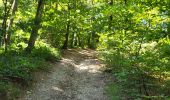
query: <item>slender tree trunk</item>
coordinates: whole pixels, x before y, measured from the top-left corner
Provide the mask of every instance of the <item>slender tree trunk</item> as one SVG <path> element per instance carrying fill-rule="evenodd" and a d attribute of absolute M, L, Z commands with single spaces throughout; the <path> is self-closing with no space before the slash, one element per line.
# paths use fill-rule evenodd
<path fill-rule="evenodd" d="M 80 36 L 80 34 L 78 34 L 77 36 L 78 38 L 78 42 L 80 48 L 82 46 L 82 42 Z"/>
<path fill-rule="evenodd" d="M 68 21 L 66 29 L 67 29 L 66 32 L 64 44 L 62 48 L 65 49 L 69 48 L 68 47 L 69 34 L 70 30 L 69 32 L 70 28 L 70 21 Z"/>
<path fill-rule="evenodd" d="M 7 50 L 7 22 L 10 10 L 10 8 L 8 8 L 7 2 L 8 4 L 7 0 L 3 0 L 4 8 L 3 22 L 2 25 L 2 33 L 0 35 L 0 42 L 1 46 L 4 45 L 5 45 L 5 53 Z"/>
<path fill-rule="evenodd" d="M 113 15 L 110 15 L 109 18 L 109 24 L 108 29 L 111 30 L 112 26 Z M 111 0 L 109 3 L 110 6 L 113 6 L 113 0 Z"/>
<path fill-rule="evenodd" d="M 77 34 L 76 33 L 75 40 L 74 46 L 77 46 L 78 44 Z"/>
<path fill-rule="evenodd" d="M 95 39 L 96 33 L 94 29 L 95 29 L 95 23 L 94 25 L 95 17 L 93 17 L 91 18 L 92 26 L 91 39 L 90 47 L 91 49 L 95 49 L 96 41 Z"/>
<path fill-rule="evenodd" d="M 69 36 L 70 30 L 70 21 L 67 21 L 66 31 L 64 44 L 62 48 L 65 49 L 69 48 L 68 47 Z M 68 9 L 68 19 L 70 19 L 70 8 L 71 10 L 70 5 L 68 1 L 68 7 L 67 5 Z"/>
<path fill-rule="evenodd" d="M 0 41 L 2 46 L 4 43 L 5 35 L 6 35 L 7 21 L 7 0 L 3 0 L 4 8 L 4 12 L 2 26 L 2 32 L 0 36 L 1 36 Z"/>
<path fill-rule="evenodd" d="M 73 31 L 71 41 L 71 48 L 73 48 L 74 44 L 75 34 Z"/>
<path fill-rule="evenodd" d="M 170 39 L 170 22 L 168 22 L 168 26 L 167 33 Z M 168 12 L 168 16 L 170 19 L 170 8 L 169 6 Z M 168 3 L 170 6 L 170 1 Z"/>
<path fill-rule="evenodd" d="M 95 39 L 96 32 L 94 31 L 92 32 L 92 36 L 91 47 L 89 48 L 94 49 L 95 49 L 96 42 Z"/>
<path fill-rule="evenodd" d="M 38 32 L 38 31 L 40 27 L 41 19 L 44 5 L 43 2 L 45 0 L 39 0 L 38 3 L 38 5 L 36 15 L 34 20 L 34 24 L 32 28 L 32 30 L 28 44 L 27 48 L 26 49 L 26 50 L 29 54 L 32 50 L 35 44 L 36 38 L 37 40 Z"/>
<path fill-rule="evenodd" d="M 77 29 L 76 24 L 75 22 L 72 28 L 72 33 L 71 44 L 71 48 L 73 48 L 75 43 L 75 41 L 77 34 L 76 35 L 77 31 L 76 27 Z M 76 9 L 77 5 L 77 4 L 76 0 L 75 0 L 74 5 L 73 3 L 74 7 L 73 10 L 74 8 L 74 13 L 77 13 L 76 12 L 77 7 Z M 74 14 L 74 19 L 76 19 L 76 15 Z"/>
<path fill-rule="evenodd" d="M 15 13 L 17 9 L 17 4 L 18 0 L 13 0 L 13 3 L 11 8 L 12 12 L 11 17 L 8 24 L 7 31 L 7 38 L 6 42 L 7 40 L 7 45 L 11 44 L 10 43 L 10 38 L 11 36 L 10 29 L 12 26 L 14 19 Z"/>
<path fill-rule="evenodd" d="M 89 34 L 88 37 L 87 43 L 89 48 L 91 47 L 91 34 Z"/>

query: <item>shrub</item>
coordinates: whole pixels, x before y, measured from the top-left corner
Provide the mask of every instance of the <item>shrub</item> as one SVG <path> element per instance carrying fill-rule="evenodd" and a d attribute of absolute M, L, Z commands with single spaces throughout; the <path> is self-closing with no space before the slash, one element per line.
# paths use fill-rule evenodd
<path fill-rule="evenodd" d="M 3 100 L 3 99 L 6 100 L 14 100 L 14 98 L 16 98 L 20 96 L 20 89 L 15 86 L 11 83 L 6 81 L 7 82 L 0 81 L 0 98 Z"/>
<path fill-rule="evenodd" d="M 23 81 L 27 81 L 31 80 L 31 76 L 30 76 L 31 74 L 30 73 L 38 68 L 43 63 L 43 59 L 37 58 L 36 57 L 34 58 L 27 56 L 21 55 L 23 54 L 18 54 L 12 55 L 9 53 L 10 54 L 1 55 L 0 60 L 1 61 L 0 64 L 1 68 L 0 66 L 0 74 L 4 77 L 11 79 Z"/>
<path fill-rule="evenodd" d="M 31 54 L 32 57 L 38 57 L 46 60 L 47 61 L 51 61 L 52 62 L 56 61 L 60 59 L 60 55 L 59 50 L 50 46 L 49 44 L 43 43 L 43 41 L 38 41 L 36 44 L 36 45 Z"/>
<path fill-rule="evenodd" d="M 118 80 L 118 84 L 120 84 L 126 89 L 122 90 L 124 94 L 128 94 L 133 99 L 141 98 L 139 99 L 148 99 L 148 98 L 156 100 L 160 100 L 159 98 L 163 99 L 167 96 L 169 96 L 167 89 L 170 87 L 166 84 L 169 84 L 168 80 L 170 71 L 169 65 L 170 67 L 170 51 L 169 46 L 170 48 L 170 43 L 169 39 L 163 39 L 158 42 L 153 42 L 153 41 L 145 43 L 134 42 L 130 43 L 125 47 L 121 47 L 115 46 L 111 48 L 108 48 L 105 50 L 100 51 L 101 53 L 102 58 L 106 63 L 109 68 L 113 70 L 112 71 L 119 81 Z M 140 49 L 139 52 L 136 48 Z M 140 44 L 142 46 L 139 48 Z"/>
<path fill-rule="evenodd" d="M 52 47 L 51 46 L 40 41 L 36 43 L 36 45 L 31 54 L 27 54 L 21 50 L 24 50 L 22 49 L 18 49 L 16 50 L 12 49 L 6 53 L 2 52 L 0 54 L 0 94 L 5 95 L 9 96 L 8 97 L 14 98 L 18 96 L 20 91 L 18 87 L 14 86 L 14 84 L 16 84 L 20 86 L 28 86 L 30 82 L 31 82 L 33 77 L 32 74 L 35 71 L 39 69 L 45 69 L 45 70 L 50 67 L 45 65 L 47 65 L 47 61 L 56 61 L 60 58 L 60 54 L 58 50 Z M 15 46 L 14 48 L 16 48 Z M 9 99 L 11 98 L 7 98 Z"/>

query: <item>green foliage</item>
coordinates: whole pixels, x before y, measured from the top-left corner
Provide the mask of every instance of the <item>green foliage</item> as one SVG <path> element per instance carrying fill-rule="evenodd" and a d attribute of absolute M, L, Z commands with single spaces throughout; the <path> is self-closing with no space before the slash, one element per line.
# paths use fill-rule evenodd
<path fill-rule="evenodd" d="M 119 88 L 121 87 L 116 84 L 110 84 L 112 85 L 108 85 L 107 89 L 106 87 L 108 93 L 111 98 L 111 100 L 120 100 L 121 98 L 120 99 L 121 94 L 120 96 L 121 92 L 120 90 L 122 90 Z"/>
<path fill-rule="evenodd" d="M 27 80 L 31 80 L 30 77 L 31 79 L 30 73 L 40 67 L 44 64 L 45 60 L 48 61 L 57 61 L 60 57 L 59 51 L 54 48 L 51 47 L 47 44 L 40 42 L 39 42 L 36 47 L 32 52 L 31 54 L 27 54 L 27 56 L 25 53 L 13 52 L 4 53 L 0 55 L 0 71 L 0 75 L 3 75 L 5 77 L 15 77 L 20 78 L 27 81 Z"/>
<path fill-rule="evenodd" d="M 25 81 L 31 80 L 31 72 L 39 68 L 42 68 L 44 62 L 48 61 L 53 62 L 60 59 L 60 52 L 57 48 L 61 48 L 68 38 L 68 47 L 96 48 L 100 51 L 102 60 L 104 60 L 109 68 L 114 73 L 118 80 L 118 84 L 121 84 L 125 88 L 123 92 L 131 97 L 130 99 L 152 99 L 154 100 L 166 97 L 170 94 L 167 90 L 169 89 L 170 61 L 170 42 L 169 38 L 170 28 L 170 11 L 169 7 L 170 3 L 169 0 L 57 0 L 46 0 L 44 9 L 41 16 L 37 16 L 41 19 L 41 28 L 33 30 L 33 28 L 40 25 L 36 25 L 38 21 L 34 20 L 37 9 L 37 1 L 27 0 L 18 0 L 16 14 L 10 9 L 13 0 L 7 0 L 7 9 L 10 11 L 6 11 L 4 3 L 0 0 L 0 24 L 2 24 L 0 28 L 0 76 L 6 78 L 21 79 Z M 31 54 L 24 54 L 24 50 L 27 46 L 30 34 L 35 34 L 32 39 L 38 39 Z M 12 25 L 7 29 L 11 18 L 14 18 Z M 117 91 L 117 87 L 113 89 L 110 85 L 110 92 Z M 5 41 L 7 36 L 11 36 L 9 40 Z M 7 46 L 8 52 L 4 52 L 5 47 Z M 69 33 L 67 38 L 66 33 Z M 3 32 L 7 30 L 8 32 Z M 113 1 L 113 4 L 110 3 Z M 38 34 L 36 35 L 37 30 Z M 1 87 L 3 91 L 3 87 Z"/>
<path fill-rule="evenodd" d="M 11 83 L 9 82 L 4 82 L 0 81 L 0 95 L 1 99 L 14 100 L 14 98 L 18 98 L 20 95 L 20 91 L 21 93 L 20 89 L 19 89 Z"/>
<path fill-rule="evenodd" d="M 52 47 L 48 44 L 47 44 L 42 41 L 37 41 L 36 45 L 31 54 L 32 57 L 38 57 L 46 60 L 47 61 L 51 61 L 52 62 L 56 61 L 60 59 L 60 53 L 58 49 Z"/>
<path fill-rule="evenodd" d="M 0 74 L 4 76 L 5 77 L 15 77 L 20 78 L 27 81 L 27 80 L 31 80 L 30 77 L 31 79 L 30 72 L 31 72 L 37 68 L 38 67 L 40 66 L 38 65 L 44 61 L 39 58 L 33 58 L 22 55 L 18 55 L 16 54 L 12 55 L 12 58 L 11 55 L 5 54 L 6 55 L 1 55 L 2 57 L 0 59 L 1 60 L 0 65 L 1 66 L 0 69 Z"/>
<path fill-rule="evenodd" d="M 3 82 L 0 81 L 0 95 L 4 95 L 7 91 L 6 88 L 7 90 L 7 84 Z"/>
<path fill-rule="evenodd" d="M 46 64 L 47 62 L 45 61 L 49 61 L 51 62 L 59 60 L 60 56 L 60 54 L 58 50 L 49 46 L 48 44 L 44 43 L 39 41 L 39 42 L 36 43 L 36 47 L 35 48 L 32 52 L 31 54 L 27 54 L 24 52 L 20 51 L 16 49 L 18 51 L 13 51 L 15 50 L 11 49 L 12 51 L 5 53 L 1 53 L 0 58 L 0 81 L 3 81 L 1 82 L 0 83 L 0 94 L 3 93 L 8 94 L 8 97 L 13 98 L 19 96 L 20 92 L 19 88 L 12 85 L 16 83 L 22 86 L 26 86 L 29 85 L 33 78 L 32 74 L 33 72 L 38 70 L 39 69 L 44 69 L 46 70 L 50 67 Z M 8 83 L 10 84 L 5 84 Z"/>
<path fill-rule="evenodd" d="M 122 92 L 130 97 L 131 100 L 137 99 L 141 100 L 145 99 L 158 100 L 166 99 L 169 95 L 170 97 L 169 92 L 165 91 L 170 87 L 168 85 L 164 85 L 169 83 L 169 75 L 170 71 L 169 68 L 170 64 L 169 47 L 170 46 L 169 41 L 167 28 L 166 26 L 169 22 L 169 18 L 166 13 L 168 9 L 166 0 L 162 0 L 166 3 L 164 4 L 159 4 L 158 1 L 154 2 L 155 1 L 142 1 L 127 1 L 127 4 L 123 5 L 122 2 L 124 1 L 114 1 L 113 6 L 107 7 L 103 10 L 103 14 L 108 15 L 113 15 L 112 22 L 112 31 L 107 31 L 100 34 L 100 43 L 98 46 L 98 50 L 101 54 L 101 58 L 106 62 L 108 68 L 111 69 L 115 76 L 119 80 L 116 84 L 120 84 L 123 86 Z M 166 5 L 165 7 L 166 11 L 162 11 L 161 5 Z"/>
<path fill-rule="evenodd" d="M 164 95 L 169 96 L 167 92 L 166 91 L 169 86 L 166 85 L 166 89 L 164 85 L 165 84 L 167 84 L 165 78 L 170 76 L 169 75 L 170 71 L 169 69 L 170 63 L 170 58 L 167 54 L 167 50 L 166 49 L 170 46 L 165 43 L 166 42 L 163 43 L 161 42 L 162 45 L 156 44 L 158 45 L 153 46 L 153 43 L 147 43 L 142 44 L 142 47 L 140 51 L 140 55 L 134 55 L 133 51 L 126 53 L 126 49 L 119 54 L 120 50 L 116 51 L 112 50 L 106 52 L 101 52 L 101 55 L 107 64 L 113 71 L 113 72 L 119 81 L 118 84 L 122 84 L 126 89 L 127 90 L 123 92 L 129 95 L 129 96 L 133 97 L 132 99 L 140 97 L 141 98 L 158 98 L 156 99 L 165 97 L 161 95 Z M 148 92 L 149 96 L 147 96 L 146 91 Z M 142 96 L 143 95 L 144 95 L 146 96 Z"/>

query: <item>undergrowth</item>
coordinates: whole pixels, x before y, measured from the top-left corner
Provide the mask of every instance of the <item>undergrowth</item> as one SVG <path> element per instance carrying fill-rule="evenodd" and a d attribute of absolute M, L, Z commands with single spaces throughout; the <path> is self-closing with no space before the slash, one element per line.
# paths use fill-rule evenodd
<path fill-rule="evenodd" d="M 112 71 L 109 72 L 113 73 L 117 80 L 116 84 L 119 84 L 122 88 L 120 93 L 125 94 L 127 99 L 130 100 L 168 100 L 169 97 L 170 99 L 170 90 L 169 92 L 170 86 L 169 87 L 170 81 L 169 82 L 170 73 L 170 68 L 169 70 L 170 62 L 170 56 L 169 58 L 170 50 L 170 44 L 169 39 L 164 39 L 157 42 L 145 43 L 141 44 L 141 48 L 137 53 L 136 50 L 132 47 L 135 47 L 134 43 L 130 45 L 122 48 L 114 47 L 114 45 L 112 49 L 100 50 L 101 58 L 101 59 L 105 61 L 106 64 L 108 69 Z M 115 85 L 109 87 L 111 91 L 114 94 L 115 89 Z M 135 50 L 129 50 L 129 47 Z M 118 99 L 112 99 L 115 100 L 120 100 Z"/>
<path fill-rule="evenodd" d="M 60 59 L 60 55 L 59 50 L 54 48 L 49 45 L 42 42 L 38 42 L 35 47 L 31 53 L 32 54 L 28 54 L 23 50 L 17 50 L 15 51 L 11 50 L 5 53 L 3 52 L 0 53 L 0 97 L 6 95 L 7 98 L 10 99 L 17 98 L 20 94 L 20 90 L 22 87 L 26 87 L 30 85 L 32 81 L 33 77 L 32 73 L 38 70 L 46 70 L 50 67 L 48 63 L 51 63 Z"/>
<path fill-rule="evenodd" d="M 106 89 L 107 92 L 109 97 L 112 99 L 110 100 L 121 100 L 121 90 L 120 92 L 121 88 L 121 87 L 116 84 L 109 84 Z"/>

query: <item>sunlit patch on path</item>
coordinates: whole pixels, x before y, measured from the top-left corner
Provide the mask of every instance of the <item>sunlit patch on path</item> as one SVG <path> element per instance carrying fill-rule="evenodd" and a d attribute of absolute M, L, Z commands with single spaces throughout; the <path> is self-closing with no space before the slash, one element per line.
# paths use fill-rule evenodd
<path fill-rule="evenodd" d="M 106 84 L 111 81 L 111 80 L 108 74 L 102 72 L 103 65 L 100 62 L 95 56 L 95 51 L 91 50 L 80 50 L 71 49 L 63 51 L 63 57 L 61 61 L 56 63 L 53 68 L 50 72 L 45 74 L 45 78 L 44 79 L 37 82 L 32 90 L 28 90 L 29 92 L 24 96 L 19 100 L 109 100 L 109 99 L 106 94 L 105 89 Z M 38 77 L 40 78 L 43 76 L 41 75 Z"/>

